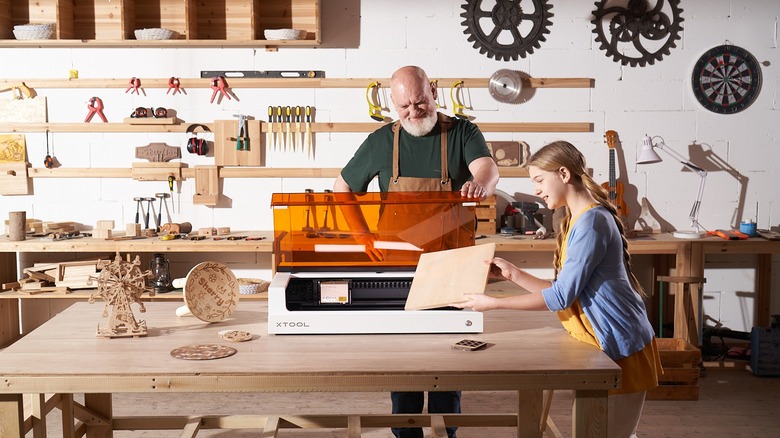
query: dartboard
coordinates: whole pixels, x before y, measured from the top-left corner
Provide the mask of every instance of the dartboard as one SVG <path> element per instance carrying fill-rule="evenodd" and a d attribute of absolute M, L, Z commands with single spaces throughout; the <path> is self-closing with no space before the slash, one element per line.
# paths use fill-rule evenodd
<path fill-rule="evenodd" d="M 761 73 L 758 63 L 753 55 L 744 49 L 733 45 L 722 45 L 710 49 L 701 56 L 696 63 L 692 75 L 692 86 L 695 97 L 707 110 L 721 114 L 731 114 L 739 112 L 747 108 L 758 96 L 761 86 Z"/>

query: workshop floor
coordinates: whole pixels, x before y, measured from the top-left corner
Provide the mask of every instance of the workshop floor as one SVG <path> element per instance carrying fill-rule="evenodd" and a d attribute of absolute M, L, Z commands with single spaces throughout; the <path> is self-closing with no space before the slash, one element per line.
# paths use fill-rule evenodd
<path fill-rule="evenodd" d="M 780 378 L 756 377 L 747 370 L 742 362 L 721 363 L 706 363 L 706 376 L 700 379 L 700 397 L 698 401 L 646 401 L 638 436 L 642 438 L 717 437 L 760 437 L 773 436 L 780 427 L 780 416 L 777 412 Z M 167 395 L 123 394 L 114 396 L 114 411 L 117 416 L 140 414 L 157 415 L 257 414 L 308 413 L 314 414 L 369 413 L 384 414 L 390 411 L 389 395 L 358 393 L 324 394 L 232 394 L 226 395 L 210 394 Z M 466 392 L 463 396 L 463 411 L 469 413 L 504 413 L 516 405 L 516 396 L 506 392 L 476 393 Z M 571 436 L 571 392 L 556 392 L 551 412 L 553 420 L 564 436 Z M 494 438 L 515 437 L 513 430 L 506 428 L 461 428 L 458 434 L 459 438 Z M 299 430 L 285 429 L 280 432 L 279 437 L 346 437 L 346 430 Z M 179 431 L 147 431 L 133 432 L 121 431 L 114 434 L 116 438 L 129 437 L 159 438 L 181 436 Z M 197 437 L 258 437 L 258 431 L 202 430 Z M 364 429 L 363 438 L 393 438 L 388 429 Z M 61 433 L 56 429 L 60 421 L 55 410 L 48 418 L 49 437 L 60 437 Z"/>

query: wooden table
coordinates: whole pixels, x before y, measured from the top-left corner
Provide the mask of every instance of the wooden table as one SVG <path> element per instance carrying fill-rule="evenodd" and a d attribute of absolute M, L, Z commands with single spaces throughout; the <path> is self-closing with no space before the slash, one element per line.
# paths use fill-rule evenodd
<path fill-rule="evenodd" d="M 756 289 L 755 322 L 757 326 L 768 326 L 770 318 L 771 274 L 771 254 L 780 253 L 780 241 L 770 241 L 760 238 L 753 238 L 743 241 L 728 241 L 715 237 L 694 240 L 678 239 L 667 233 L 629 238 L 629 249 L 632 254 L 671 256 L 676 277 L 704 277 L 705 259 L 706 254 L 724 253 L 735 254 L 754 254 L 758 255 Z M 121 241 L 113 241 L 85 238 L 54 242 L 34 238 L 19 242 L 10 242 L 5 236 L 0 236 L 0 281 L 5 282 L 15 281 L 19 275 L 16 271 L 15 253 L 30 252 L 59 252 L 66 253 L 96 252 L 151 253 L 155 252 L 170 253 L 208 253 L 212 252 L 263 253 L 273 253 L 273 233 L 269 231 L 240 231 L 232 234 L 263 236 L 265 240 L 253 241 L 214 241 L 210 239 L 199 241 L 178 240 L 162 241 L 158 238 Z M 555 239 L 537 240 L 524 236 L 511 238 L 493 235 L 477 240 L 478 244 L 495 243 L 497 252 L 521 252 L 552 253 L 555 248 Z M 0 292 L 0 347 L 20 337 L 18 294 Z M 672 285 L 670 292 L 677 295 L 681 285 Z M 669 275 L 668 270 L 659 270 L 657 275 Z M 698 339 L 689 336 L 689 342 L 696 343 Z M 37 298 L 56 298 L 58 296 L 48 295 Z M 693 309 L 694 314 L 698 313 L 697 309 Z"/>
<path fill-rule="evenodd" d="M 111 393 L 182 393 L 184 402 L 188 393 L 451 391 L 518 391 L 520 406 L 510 407 L 511 415 L 442 415 L 427 419 L 442 432 L 444 424 L 464 426 L 516 426 L 518 436 L 541 437 L 542 390 L 574 390 L 572 436 L 606 437 L 607 391 L 620 385 L 620 368 L 599 350 L 571 338 L 563 330 L 554 314 L 546 312 L 499 311 L 486 313 L 485 333 L 473 336 L 490 344 L 485 350 L 470 352 L 451 349 L 451 344 L 463 338 L 463 334 L 370 335 L 268 335 L 266 305 L 257 301 L 240 303 L 237 311 L 226 321 L 209 325 L 192 318 L 178 318 L 173 313 L 178 304 L 166 302 L 148 303 L 144 316 L 149 328 L 149 337 L 104 339 L 95 337 L 97 322 L 103 322 L 101 304 L 76 303 L 0 353 L 0 436 L 18 436 L 24 427 L 22 394 L 56 393 L 67 417 L 71 414 L 77 419 L 75 427 L 64 421 L 65 435 L 85 431 L 89 437 L 112 437 L 112 430 L 170 428 L 240 427 L 248 422 L 235 416 L 117 418 L 112 415 Z M 170 351 L 181 346 L 214 342 L 235 347 L 239 353 L 221 360 L 185 361 L 171 357 Z M 339 416 L 349 419 L 339 423 L 318 417 L 318 424 L 342 424 L 352 436 L 359 436 L 360 426 L 381 427 L 413 419 L 420 425 L 430 424 L 420 416 L 386 415 L 383 423 L 359 415 Z M 252 341 L 241 343 L 220 342 L 216 332 L 227 329 L 246 330 L 256 335 Z M 281 415 L 254 418 L 254 427 L 291 427 L 284 417 L 301 413 L 272 413 Z M 73 394 L 85 393 L 84 407 L 73 402 Z M 43 410 L 42 396 L 36 396 L 38 413 Z"/>

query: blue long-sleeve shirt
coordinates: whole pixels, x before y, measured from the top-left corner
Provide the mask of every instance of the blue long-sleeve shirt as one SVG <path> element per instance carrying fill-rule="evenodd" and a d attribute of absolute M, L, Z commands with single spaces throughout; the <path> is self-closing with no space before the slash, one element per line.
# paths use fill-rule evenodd
<path fill-rule="evenodd" d="M 632 286 L 625 269 L 621 236 L 613 217 L 604 207 L 597 206 L 582 213 L 571 226 L 569 233 L 563 266 L 552 286 L 541 291 L 547 306 L 552 312 L 568 308 L 578 299 L 585 315 L 592 326 L 602 350 L 613 360 L 618 360 L 638 352 L 653 339 L 654 333 L 641 297 Z"/>

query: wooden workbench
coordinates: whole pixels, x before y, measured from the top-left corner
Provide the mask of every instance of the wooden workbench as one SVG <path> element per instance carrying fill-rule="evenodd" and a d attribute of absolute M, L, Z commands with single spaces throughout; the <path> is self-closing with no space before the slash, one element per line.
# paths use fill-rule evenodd
<path fill-rule="evenodd" d="M 269 231 L 240 231 L 232 234 L 260 236 L 266 239 L 253 241 L 204 240 L 200 241 L 179 240 L 163 241 L 158 238 L 118 241 L 84 238 L 53 242 L 38 238 L 12 243 L 4 236 L 0 236 L 0 282 L 16 281 L 19 275 L 16 271 L 16 253 L 112 253 L 118 251 L 131 254 L 144 253 L 273 253 L 273 233 Z M 629 239 L 629 249 L 632 254 L 659 255 L 673 259 L 669 269 L 674 269 L 675 275 L 683 277 L 704 277 L 705 254 L 754 254 L 758 255 L 756 289 L 755 322 L 757 326 L 768 326 L 770 318 L 771 274 L 771 254 L 780 253 L 780 241 L 770 241 L 760 238 L 753 238 L 743 241 L 728 241 L 715 237 L 694 240 L 676 239 L 671 234 L 665 233 Z M 555 248 L 555 239 L 537 240 L 524 236 L 509 238 L 495 235 L 477 239 L 477 244 L 496 243 L 496 252 L 530 252 L 551 254 Z M 0 292 L 0 347 L 19 337 L 19 303 L 20 295 L 8 292 Z M 63 296 L 52 294 L 35 296 L 39 298 L 59 298 Z M 680 286 L 671 284 L 670 293 L 676 294 Z M 668 269 L 659 269 L 657 275 L 668 275 Z M 690 338 L 688 342 L 697 343 L 698 339 Z M 73 299 L 77 295 L 64 296 Z"/>
<path fill-rule="evenodd" d="M 241 302 L 236 312 L 225 322 L 206 324 L 192 317 L 175 317 L 176 303 L 160 302 L 148 303 L 144 317 L 150 330 L 148 337 L 105 339 L 95 337 L 96 325 L 103 322 L 101 304 L 76 303 L 0 353 L 0 429 L 4 436 L 18 436 L 23 427 L 23 394 L 55 393 L 63 406 L 64 414 L 74 413 L 77 428 L 82 427 L 94 437 L 110 437 L 112 430 L 185 427 L 194 420 L 184 414 L 180 417 L 113 418 L 111 393 L 181 393 L 184 401 L 188 393 L 452 391 L 518 391 L 520 406 L 508 407 L 509 415 L 492 414 L 486 418 L 449 416 L 430 419 L 436 424 L 493 426 L 509 424 L 517 428 L 517 436 L 541 436 L 542 390 L 574 390 L 572 437 L 606 437 L 607 391 L 620 385 L 620 368 L 601 351 L 568 336 L 552 312 L 489 311 L 485 318 L 485 333 L 473 336 L 490 344 L 486 349 L 470 352 L 451 349 L 451 345 L 464 337 L 460 334 L 372 335 L 267 335 L 266 302 Z M 238 349 L 238 354 L 218 360 L 185 361 L 171 357 L 170 352 L 178 347 L 207 343 L 225 344 Z M 218 424 L 240 427 L 251 423 L 250 419 L 227 415 L 216 417 L 205 414 L 197 420 L 199 428 Z M 276 412 L 254 418 L 254 427 L 285 427 L 283 417 L 304 414 L 300 412 Z M 245 330 L 255 335 L 253 340 L 242 343 L 230 343 L 219 339 L 216 332 L 228 329 Z M 361 413 L 355 413 L 349 421 L 350 436 L 360 436 L 353 428 Z M 73 402 L 72 393 L 85 395 L 85 406 Z M 402 415 L 388 419 L 400 425 L 410 417 Z M 32 399 L 45 404 L 38 396 Z"/>

